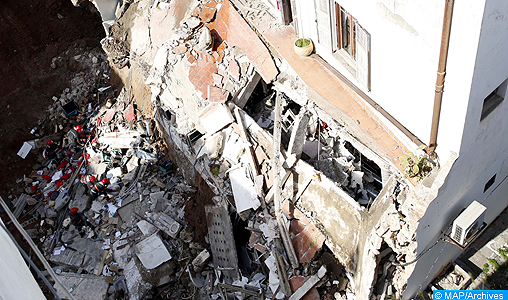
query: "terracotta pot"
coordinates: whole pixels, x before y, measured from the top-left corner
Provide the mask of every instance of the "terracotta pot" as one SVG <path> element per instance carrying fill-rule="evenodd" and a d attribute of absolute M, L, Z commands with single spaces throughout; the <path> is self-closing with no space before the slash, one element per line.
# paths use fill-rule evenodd
<path fill-rule="evenodd" d="M 314 50 L 314 46 L 312 40 L 305 38 L 310 41 L 310 44 L 306 46 L 302 47 L 300 47 L 296 46 L 296 42 L 295 40 L 294 46 L 294 50 L 297 55 L 302 56 L 306 56 L 310 55 L 313 51 Z M 298 38 L 297 42 L 299 40 Z"/>

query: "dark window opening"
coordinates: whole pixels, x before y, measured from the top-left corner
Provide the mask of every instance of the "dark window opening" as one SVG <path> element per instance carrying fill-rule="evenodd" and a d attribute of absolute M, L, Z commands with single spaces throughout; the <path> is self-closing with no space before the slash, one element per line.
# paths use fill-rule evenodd
<path fill-rule="evenodd" d="M 248 223 L 247 219 L 245 221 L 235 212 L 230 213 L 230 217 L 233 229 L 233 235 L 235 242 L 237 252 L 238 260 L 238 266 L 242 274 L 247 277 L 251 275 L 253 271 L 256 271 L 257 266 L 253 266 L 255 258 L 255 253 L 253 253 L 254 250 L 249 248 L 248 246 L 251 235 L 251 232 L 247 229 Z"/>
<path fill-rule="evenodd" d="M 191 133 L 187 135 L 188 140 L 191 145 L 192 145 L 204 135 L 200 132 L 194 129 Z"/>
<path fill-rule="evenodd" d="M 485 184 L 483 192 L 485 193 L 495 182 L 496 177 L 496 173 L 490 180 L 489 178 L 489 181 Z"/>
<path fill-rule="evenodd" d="M 275 103 L 275 99 L 276 93 L 272 89 L 272 85 L 267 85 L 261 78 L 247 101 L 243 110 L 256 121 L 258 125 L 267 130 L 271 133 L 273 133 L 273 124 L 274 120 L 273 116 L 273 108 Z"/>
<path fill-rule="evenodd" d="M 355 148 L 350 142 L 341 140 L 340 138 L 333 138 L 328 134 L 329 128 L 327 124 L 320 120 L 316 122 L 316 131 L 307 138 L 301 158 L 308 163 L 312 165 L 339 186 L 361 205 L 370 208 L 383 187 L 381 168 L 375 162 L 368 158 Z"/>
<path fill-rule="evenodd" d="M 505 80 L 504 82 L 493 91 L 484 99 L 483 104 L 480 121 L 481 121 L 494 111 L 504 99 L 505 93 L 506 95 L 507 82 L 508 80 Z"/>

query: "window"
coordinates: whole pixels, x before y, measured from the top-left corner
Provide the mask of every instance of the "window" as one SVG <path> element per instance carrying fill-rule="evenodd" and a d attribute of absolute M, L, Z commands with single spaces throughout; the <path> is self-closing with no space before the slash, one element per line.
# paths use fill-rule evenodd
<path fill-rule="evenodd" d="M 496 176 L 496 174 L 485 184 L 484 188 L 484 192 L 483 190 L 484 194 L 495 182 Z"/>
<path fill-rule="evenodd" d="M 337 35 L 336 33 L 337 41 L 337 49 L 342 49 L 354 60 L 356 60 L 355 46 L 356 44 L 356 33 L 355 28 L 356 20 L 346 11 L 339 4 L 335 3 L 336 15 L 336 25 Z"/>
<path fill-rule="evenodd" d="M 318 43 L 329 51 L 334 54 L 335 59 L 353 76 L 355 77 L 360 84 L 370 91 L 370 35 L 348 11 L 338 3 L 332 0 L 315 0 L 317 30 L 318 36 Z"/>
<path fill-rule="evenodd" d="M 481 121 L 486 117 L 504 100 L 504 95 L 505 97 L 507 87 L 508 79 L 507 79 L 499 86 L 486 97 L 483 102 L 483 105 L 480 122 Z"/>

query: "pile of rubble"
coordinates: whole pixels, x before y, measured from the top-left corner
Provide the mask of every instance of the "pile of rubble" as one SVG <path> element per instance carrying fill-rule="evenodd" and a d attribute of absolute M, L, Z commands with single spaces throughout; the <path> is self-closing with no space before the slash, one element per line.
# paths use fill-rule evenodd
<path fill-rule="evenodd" d="M 294 102 L 265 83 L 277 75 L 277 69 L 267 50 L 255 57 L 237 47 L 232 47 L 217 34 L 225 11 L 234 9 L 229 2 L 212 1 L 198 6 L 158 51 L 146 83 L 150 86 L 155 110 L 155 123 L 139 114 L 130 90 L 125 88 L 118 92 L 104 81 L 108 78 L 107 65 L 102 56 L 81 56 L 74 59 L 88 59 L 95 68 L 74 78 L 72 84 L 48 111 L 56 124 L 55 135 L 46 135 L 27 143 L 19 155 L 27 155 L 30 149 L 37 148 L 40 154 L 49 139 L 59 146 L 54 159 L 41 157 L 41 162 L 25 180 L 28 185 L 26 192 L 14 202 L 17 217 L 31 216 L 23 225 L 38 224 L 30 233 L 37 239 L 64 285 L 79 299 L 227 299 L 251 296 L 276 299 L 319 299 L 320 294 L 328 299 L 352 299 L 353 287 L 347 278 L 354 268 L 343 267 L 325 245 L 326 236 L 311 208 L 301 205 L 300 197 L 309 189 L 316 196 L 322 188 L 331 193 L 341 188 L 355 200 L 355 207 L 370 206 L 380 192 L 387 177 L 376 163 L 365 156 L 366 148 L 357 150 L 339 124 L 307 101 Z M 102 42 L 118 68 L 124 68 L 136 56 L 128 54 L 121 39 L 112 35 Z M 173 167 L 163 141 L 176 146 L 190 166 Z M 215 197 L 203 195 L 203 187 L 193 187 L 184 180 L 197 174 L 214 191 Z M 67 138 L 77 125 L 82 126 L 77 145 L 69 145 Z M 281 126 L 282 148 L 273 144 L 277 123 Z M 109 182 L 103 193 L 95 193 L 101 182 Z M 297 176 L 310 177 L 300 189 Z M 280 154 L 281 165 L 277 168 L 274 163 L 276 151 Z M 273 109 L 276 103 L 282 103 L 282 112 Z M 389 232 L 378 227 L 379 237 Z M 279 88 L 284 84 L 283 76 L 278 77 Z M 270 58 L 259 67 L 264 55 Z M 207 229 L 204 235 L 198 232 L 199 227 Z M 240 39 L 230 34 L 229 39 Z M 33 206 L 27 212 L 26 204 Z M 406 234 L 401 228 L 395 231 Z"/>
<path fill-rule="evenodd" d="M 193 296 L 198 299 L 216 299 L 227 294 L 242 294 L 281 298 L 293 293 L 285 288 L 296 290 L 310 276 L 309 283 L 300 290 L 301 296 L 325 275 L 325 268 L 319 269 L 322 263 L 312 260 L 323 244 L 324 237 L 309 242 L 311 253 L 301 253 L 303 263 L 299 269 L 286 271 L 284 250 L 280 242 L 274 219 L 266 209 L 262 212 L 240 207 L 231 210 L 221 197 L 214 197 L 215 205 L 206 206 L 208 233 L 205 241 L 198 241 L 186 220 L 189 212 L 186 206 L 191 198 L 196 197 L 197 189 L 187 184 L 183 177 L 175 172 L 151 122 L 140 117 L 124 88 L 116 98 L 114 88 L 100 102 L 90 101 L 83 107 L 86 98 L 73 93 L 88 86 L 80 85 L 64 92 L 61 98 L 73 101 L 82 108 L 61 117 L 66 119 L 66 127 L 57 126 L 57 133 L 30 142 L 41 161 L 24 180 L 27 185 L 25 193 L 13 200 L 15 216 L 27 221 L 22 224 L 34 239 L 39 241 L 48 261 L 52 263 L 59 279 L 77 299 L 142 299 L 158 293 L 164 299 Z M 244 184 L 248 183 L 246 168 L 242 167 L 222 178 L 224 185 L 232 187 L 238 206 L 245 193 Z M 286 209 L 300 229 L 295 234 L 306 240 L 307 231 L 317 231 L 310 221 L 288 204 Z M 92 198 L 89 191 L 95 187 L 88 179 L 93 175 L 98 183 L 106 178 L 110 181 L 106 193 Z M 69 144 L 68 132 L 78 125 L 84 128 L 76 145 Z M 253 211 L 247 222 L 234 212 Z M 246 152 L 236 148 L 237 161 L 244 161 Z M 58 146 L 50 158 L 51 153 L 47 141 L 51 141 Z M 341 272 L 339 267 L 328 253 L 329 263 Z M 75 216 L 84 222 L 76 225 Z M 60 102 L 55 111 L 63 109 Z M 341 278 L 342 283 L 347 284 L 347 279 Z"/>

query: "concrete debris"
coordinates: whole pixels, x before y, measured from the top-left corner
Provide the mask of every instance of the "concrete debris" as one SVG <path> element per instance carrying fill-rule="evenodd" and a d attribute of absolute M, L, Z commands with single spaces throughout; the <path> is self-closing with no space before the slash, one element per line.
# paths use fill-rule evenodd
<path fill-rule="evenodd" d="M 230 179 L 236 206 L 237 213 L 240 213 L 249 209 L 252 209 L 256 210 L 260 205 L 254 185 L 254 182 L 248 176 L 249 169 L 246 167 L 240 167 L 229 172 Z"/>
<path fill-rule="evenodd" d="M 144 266 L 144 267 L 148 269 L 152 269 L 171 259 L 171 255 L 160 238 L 155 234 L 151 235 L 151 236 L 140 242 L 136 246 L 136 254 Z"/>
<path fill-rule="evenodd" d="M 92 71 L 75 76 L 71 87 L 63 91 L 48 110 L 50 120 L 56 123 L 58 137 L 51 138 L 58 146 L 53 157 L 39 155 L 39 163 L 29 177 L 19 181 L 25 191 L 14 203 L 16 215 L 23 219 L 26 206 L 34 206 L 27 219 L 45 225 L 34 231 L 51 263 L 67 272 L 60 274 L 65 284 L 78 299 L 111 299 L 121 292 L 128 299 L 147 299 L 152 290 L 163 298 L 189 299 L 188 286 L 195 285 L 196 299 L 230 298 L 241 293 L 272 299 L 300 299 L 321 281 L 320 292 L 353 300 L 349 282 L 358 260 L 358 237 L 349 226 L 360 225 L 375 201 L 396 198 L 387 191 L 390 174 L 381 160 L 348 134 L 342 126 L 308 101 L 305 91 L 289 72 L 280 74 L 268 50 L 228 1 L 200 1 L 176 23 L 168 12 L 177 14 L 179 1 L 158 1 L 152 3 L 122 1 L 116 12 L 116 22 L 106 24 L 108 36 L 100 42 L 118 74 L 128 70 L 130 82 L 120 90 L 103 78 L 109 78 L 105 54 L 75 57 L 91 65 Z M 400 217 L 399 210 L 422 210 L 418 207 L 397 207 L 393 205 L 373 230 L 374 238 L 368 240 L 369 253 L 381 254 L 385 244 L 399 254 L 409 255 L 416 251 L 406 244 L 418 224 Z M 42 151 L 50 137 L 41 135 L 37 141 L 24 143 L 19 155 L 24 158 L 33 148 Z M 343 269 L 326 272 L 323 251 L 342 263 Z M 324 233 L 323 224 L 336 228 L 329 233 L 349 241 L 348 250 Z M 318 201 L 328 196 L 344 207 L 343 211 L 335 210 Z M 291 278 L 309 277 L 293 294 L 289 285 Z M 281 104 L 281 120 L 275 124 L 275 94 Z M 275 192 L 286 204 L 278 212 L 274 206 Z M 230 17 L 238 22 L 225 32 L 222 22 Z M 274 125 L 280 132 L 280 149 L 274 147 Z M 233 43 L 250 38 L 257 49 Z M 158 31 L 171 19 L 174 30 Z M 399 271 L 395 287 L 409 275 Z M 67 112 L 63 107 L 73 100 L 77 108 Z M 132 31 L 120 28 L 134 19 Z M 279 153 L 281 164 L 275 165 L 274 152 Z M 253 17 L 259 9 L 253 9 L 247 16 Z"/>
<path fill-rule="evenodd" d="M 200 120 L 207 133 L 211 135 L 230 124 L 234 121 L 232 114 L 228 108 L 221 104 L 214 104 L 205 108 L 200 112 L 199 117 Z"/>
<path fill-rule="evenodd" d="M 56 276 L 59 280 L 67 289 L 75 299 L 91 300 L 104 299 L 107 297 L 109 284 L 105 280 L 104 276 L 87 275 L 83 275 L 70 273 L 62 273 Z M 58 289 L 61 287 L 56 283 L 54 287 L 59 295 L 64 293 Z"/>

